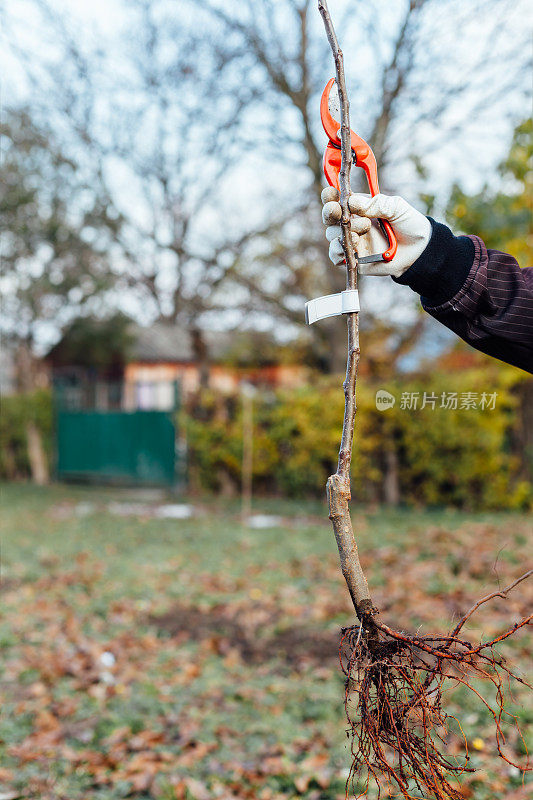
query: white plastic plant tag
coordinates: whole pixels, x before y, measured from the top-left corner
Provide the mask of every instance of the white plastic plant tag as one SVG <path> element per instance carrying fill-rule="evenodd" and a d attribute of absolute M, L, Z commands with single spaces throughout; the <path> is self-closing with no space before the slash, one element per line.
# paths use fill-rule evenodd
<path fill-rule="evenodd" d="M 312 324 L 318 320 L 347 313 L 352 313 L 360 311 L 358 290 L 346 290 L 336 294 L 324 296 L 308 301 L 305 306 L 305 316 L 307 324 Z"/>

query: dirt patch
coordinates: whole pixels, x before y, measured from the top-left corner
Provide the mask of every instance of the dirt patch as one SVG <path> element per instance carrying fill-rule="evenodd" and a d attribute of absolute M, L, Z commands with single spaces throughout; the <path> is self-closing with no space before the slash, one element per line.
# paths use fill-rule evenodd
<path fill-rule="evenodd" d="M 18 588 L 22 584 L 22 580 L 18 578 L 10 577 L 0 577 L 0 593 L 4 593 Z"/>
<path fill-rule="evenodd" d="M 207 643 L 212 650 L 222 656 L 228 655 L 232 651 L 237 651 L 243 662 L 253 664 L 262 663 L 269 660 L 278 659 L 294 668 L 309 662 L 331 665 L 337 662 L 340 632 L 318 631 L 308 626 L 303 626 L 295 621 L 293 626 L 266 637 L 259 628 L 243 624 L 236 617 L 235 613 L 227 605 L 219 605 L 205 611 L 197 607 L 175 604 L 169 611 L 162 615 L 148 617 L 149 622 L 169 634 L 182 639 Z"/>

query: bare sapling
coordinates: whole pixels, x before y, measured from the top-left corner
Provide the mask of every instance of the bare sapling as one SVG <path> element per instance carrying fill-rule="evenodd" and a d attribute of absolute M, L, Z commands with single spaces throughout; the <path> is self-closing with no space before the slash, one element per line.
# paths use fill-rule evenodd
<path fill-rule="evenodd" d="M 496 645 L 531 624 L 531 614 L 488 642 L 471 643 L 464 632 L 465 626 L 478 609 L 496 597 L 503 597 L 533 574 L 533 570 L 527 571 L 512 584 L 481 599 L 466 613 L 448 634 L 420 635 L 396 631 L 383 622 L 374 603 L 360 562 L 349 509 L 351 458 L 356 415 L 356 382 L 360 355 L 358 313 L 351 313 L 347 316 L 348 348 L 346 374 L 344 382 L 345 407 L 337 471 L 327 481 L 329 513 L 339 552 L 341 568 L 359 623 L 344 629 L 339 654 L 345 677 L 345 703 L 353 760 L 346 786 L 346 795 L 359 783 L 362 797 L 373 783 L 379 797 L 386 790 L 386 796 L 456 800 L 464 797 L 458 779 L 462 773 L 470 771 L 467 741 L 462 761 L 447 753 L 446 739 L 453 726 L 462 731 L 460 722 L 446 712 L 442 696 L 446 686 L 466 686 L 490 713 L 494 722 L 497 748 L 501 758 L 524 772 L 531 769 L 528 758 L 526 764 L 516 764 L 505 749 L 503 720 L 517 722 L 505 708 L 504 685 L 515 681 L 529 686 L 495 649 Z M 340 107 L 340 135 L 342 162 L 339 175 L 342 239 L 346 265 L 346 289 L 357 289 L 357 257 L 352 244 L 348 203 L 350 191 L 351 152 L 349 106 L 343 59 L 326 0 L 317 0 L 334 60 Z M 482 685 L 492 688 L 492 700 L 486 699 Z"/>

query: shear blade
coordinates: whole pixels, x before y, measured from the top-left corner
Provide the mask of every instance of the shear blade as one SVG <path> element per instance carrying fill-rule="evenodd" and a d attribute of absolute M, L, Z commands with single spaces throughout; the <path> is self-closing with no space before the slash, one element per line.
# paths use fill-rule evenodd
<path fill-rule="evenodd" d="M 335 120 L 340 123 L 341 116 L 340 109 L 340 101 L 338 91 L 337 83 L 334 82 L 329 93 L 328 102 L 328 108 L 331 115 Z"/>
<path fill-rule="evenodd" d="M 357 259 L 359 263 L 374 263 L 384 261 L 383 254 L 373 254 L 371 255 L 365 256 Z"/>

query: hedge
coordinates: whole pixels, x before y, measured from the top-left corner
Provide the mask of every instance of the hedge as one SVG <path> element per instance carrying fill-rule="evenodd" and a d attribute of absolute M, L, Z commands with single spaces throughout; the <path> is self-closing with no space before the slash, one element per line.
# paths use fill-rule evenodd
<path fill-rule="evenodd" d="M 384 487 L 393 482 L 401 503 L 480 509 L 529 508 L 533 501 L 532 483 L 524 476 L 524 456 L 516 452 L 519 394 L 526 375 L 517 370 L 497 367 L 492 371 L 486 369 L 397 379 L 384 386 L 372 386 L 360 380 L 352 477 L 352 493 L 358 502 L 382 502 L 388 498 Z M 297 497 L 323 496 L 326 479 L 335 469 L 343 412 L 343 395 L 338 382 L 324 379 L 299 390 L 256 395 L 254 402 L 254 492 Z M 192 488 L 214 491 L 239 489 L 242 447 L 242 411 L 239 397 L 226 398 L 204 391 L 189 409 L 184 421 L 189 455 L 189 477 Z M 396 397 L 395 405 L 385 411 L 376 409 L 376 390 L 384 389 Z M 415 411 L 402 407 L 402 399 L 418 392 L 418 407 Z M 457 409 L 439 407 L 448 401 L 453 392 L 457 394 Z M 474 397 L 477 408 L 461 408 L 461 404 Z M 494 408 L 487 407 L 493 393 L 497 393 Z M 426 407 L 421 408 L 425 391 Z"/>

